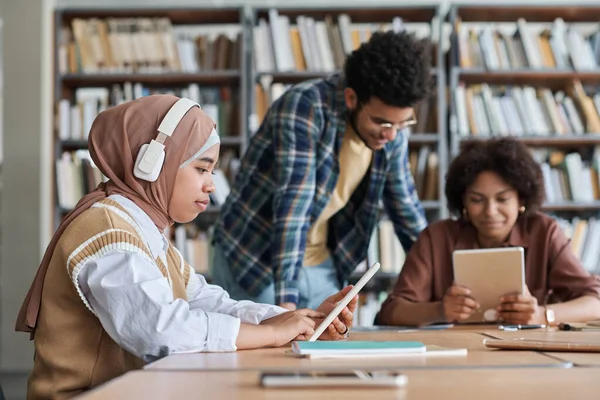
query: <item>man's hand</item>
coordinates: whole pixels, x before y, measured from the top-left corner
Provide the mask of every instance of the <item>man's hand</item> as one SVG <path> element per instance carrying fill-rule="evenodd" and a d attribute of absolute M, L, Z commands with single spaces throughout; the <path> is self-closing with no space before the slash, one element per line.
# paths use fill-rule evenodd
<path fill-rule="evenodd" d="M 353 314 L 356 308 L 358 301 L 358 296 L 355 296 L 329 326 L 319 338 L 321 340 L 337 340 L 344 339 L 346 334 L 351 328 L 353 324 Z M 316 310 L 327 316 L 346 295 L 351 290 L 353 286 L 349 285 L 337 293 L 327 298 Z M 317 318 L 315 321 L 317 326 L 322 322 L 324 318 Z"/>
<path fill-rule="evenodd" d="M 291 311 L 295 311 L 297 309 L 297 305 L 294 303 L 289 302 L 285 303 L 282 303 L 277 306 L 279 306 L 287 309 Z"/>

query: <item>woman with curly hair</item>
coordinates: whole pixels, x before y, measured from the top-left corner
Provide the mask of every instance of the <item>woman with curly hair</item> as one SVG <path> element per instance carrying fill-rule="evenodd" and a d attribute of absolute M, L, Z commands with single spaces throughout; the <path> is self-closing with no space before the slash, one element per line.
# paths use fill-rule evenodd
<path fill-rule="evenodd" d="M 452 252 L 459 249 L 510 247 L 519 246 L 525 248 L 525 269 L 526 291 L 520 295 L 507 295 L 500 299 L 497 309 L 499 319 L 506 323 L 517 324 L 556 324 L 567 321 L 571 322 L 586 321 L 600 318 L 600 284 L 597 278 L 587 273 L 572 251 L 570 242 L 554 219 L 538 211 L 544 198 L 542 170 L 525 145 L 514 139 L 503 138 L 470 143 L 452 162 L 446 178 L 445 191 L 450 212 L 459 219 L 449 219 L 433 223 L 424 230 L 408 254 L 404 266 L 392 293 L 383 304 L 376 323 L 386 325 L 419 325 L 442 321 L 459 322 L 466 320 L 478 307 L 477 299 L 470 296 L 470 289 L 453 283 Z"/>

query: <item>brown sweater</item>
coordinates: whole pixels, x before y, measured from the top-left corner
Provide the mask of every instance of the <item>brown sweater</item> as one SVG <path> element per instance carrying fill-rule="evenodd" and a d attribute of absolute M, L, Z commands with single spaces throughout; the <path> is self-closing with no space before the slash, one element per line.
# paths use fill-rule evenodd
<path fill-rule="evenodd" d="M 69 225 L 58 242 L 50 263 L 44 283 L 40 312 L 34 338 L 35 348 L 34 367 L 28 381 L 28 399 L 64 399 L 69 398 L 131 370 L 141 368 L 145 362 L 123 349 L 110 338 L 92 311 L 80 290 L 77 281 L 77 274 L 86 262 L 96 259 L 111 251 L 126 251 L 143 252 L 153 259 L 142 238 L 128 221 L 131 217 L 116 201 L 105 199 L 83 213 Z M 190 275 L 190 267 L 182 261 L 175 247 L 170 246 L 167 253 L 167 266 L 158 258 L 153 261 L 166 278 L 168 269 L 170 275 L 174 298 L 186 299 L 186 288 Z M 115 212 L 117 208 L 121 213 Z"/>
<path fill-rule="evenodd" d="M 571 249 L 570 242 L 554 219 L 542 213 L 536 213 L 529 216 L 519 218 L 503 246 L 522 246 L 525 250 L 525 272 L 526 284 L 531 294 L 536 297 L 539 304 L 543 304 L 547 295 L 552 292 L 549 303 L 567 301 L 587 295 L 600 297 L 600 283 L 597 277 L 590 275 L 584 268 Z M 448 219 L 431 224 L 421 234 L 409 252 L 402 270 L 391 294 L 383 304 L 379 315 L 378 322 L 388 321 L 399 298 L 414 302 L 433 302 L 442 300 L 446 291 L 453 283 L 452 251 L 462 249 L 478 249 L 476 230 L 470 223 Z"/>

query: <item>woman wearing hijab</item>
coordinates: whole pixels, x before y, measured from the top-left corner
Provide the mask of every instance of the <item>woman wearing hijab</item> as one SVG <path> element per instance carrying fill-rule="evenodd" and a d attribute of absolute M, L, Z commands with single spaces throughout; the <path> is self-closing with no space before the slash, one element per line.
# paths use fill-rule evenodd
<path fill-rule="evenodd" d="M 143 98 L 111 108 L 99 114 L 93 124 L 89 137 L 89 148 L 93 161 L 109 180 L 84 197 L 60 225 L 48 248 L 18 317 L 17 330 L 30 332 L 35 341 L 35 363 L 28 385 L 28 399 L 68 398 L 146 363 L 171 354 L 197 352 L 222 352 L 270 346 L 281 346 L 292 340 L 302 340 L 312 334 L 316 323 L 348 292 L 349 287 L 326 300 L 316 312 L 306 309 L 291 313 L 280 307 L 244 301 L 233 301 L 221 287 L 210 285 L 188 265 L 162 232 L 174 222 L 189 222 L 206 209 L 210 195 L 215 189 L 211 175 L 218 157 L 219 141 L 213 121 L 189 100 L 166 95 L 157 95 Z M 329 328 L 321 339 L 339 339 L 350 328 L 356 299 Z M 164 163 L 159 161 L 164 147 Z"/>

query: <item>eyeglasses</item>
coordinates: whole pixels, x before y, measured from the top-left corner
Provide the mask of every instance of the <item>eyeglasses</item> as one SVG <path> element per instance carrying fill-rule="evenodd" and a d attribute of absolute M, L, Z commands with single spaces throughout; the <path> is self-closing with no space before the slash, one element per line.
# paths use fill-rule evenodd
<path fill-rule="evenodd" d="M 395 124 L 387 122 L 380 123 L 375 121 L 375 120 L 380 118 L 374 118 L 368 111 L 364 106 L 363 109 L 373 124 L 380 125 L 381 131 L 393 129 L 397 131 L 398 130 L 404 129 L 410 126 L 417 124 L 417 120 L 415 114 L 414 109 L 412 110 L 412 114 L 411 118 L 398 124 Z"/>

